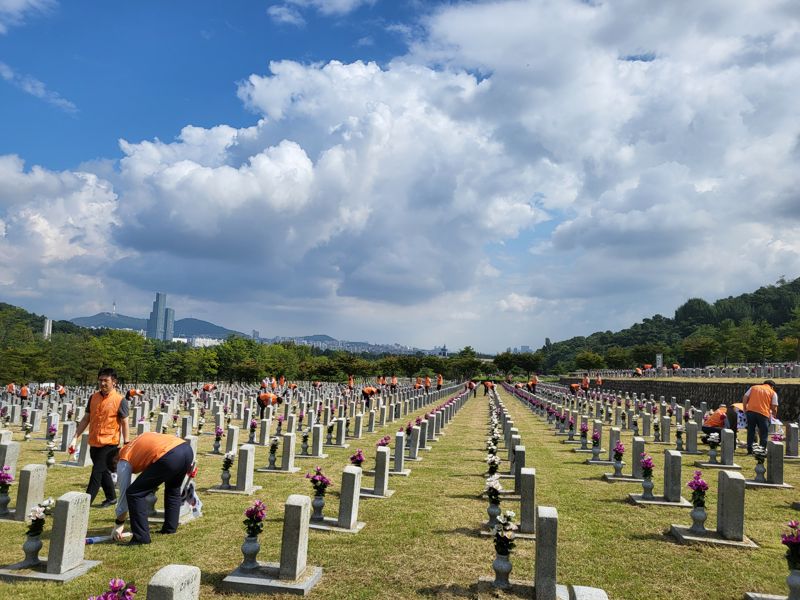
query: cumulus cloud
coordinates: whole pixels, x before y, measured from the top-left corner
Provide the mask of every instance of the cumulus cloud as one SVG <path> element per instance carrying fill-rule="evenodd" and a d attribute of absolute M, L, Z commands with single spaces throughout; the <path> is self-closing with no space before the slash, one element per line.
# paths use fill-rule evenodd
<path fill-rule="evenodd" d="M 783 275 L 796 276 L 800 257 L 800 120 L 793 101 L 800 82 L 800 31 L 794 2 L 742 1 L 734 12 L 723 0 L 671 2 L 647 7 L 632 1 L 603 3 L 509 1 L 448 3 L 416 22 L 395 27 L 409 37 L 410 51 L 384 65 L 368 62 L 304 64 L 278 60 L 238 84 L 238 97 L 255 116 L 252 127 L 185 127 L 174 140 L 122 140 L 123 156 L 112 172 L 97 168 L 93 181 L 83 173 L 56 173 L 35 167 L 26 171 L 12 156 L 0 160 L 5 238 L 18 226 L 38 236 L 49 227 L 35 222 L 57 198 L 99 202 L 110 216 L 107 254 L 115 277 L 135 290 L 163 289 L 184 299 L 187 306 L 271 306 L 283 316 L 279 323 L 359 323 L 375 340 L 413 335 L 412 344 L 470 343 L 477 334 L 490 350 L 621 326 L 656 312 L 668 313 L 689 296 L 717 297 L 751 289 Z M 47 244 L 28 263 L 34 271 L 55 259 L 51 248 L 65 246 L 63 272 L 87 276 L 85 259 L 99 260 L 82 242 L 81 230 Z M 356 1 L 291 0 L 269 7 L 272 18 L 300 26 L 307 11 L 340 16 L 366 4 Z M 436 327 L 408 328 L 407 323 L 436 322 Z M 258 319 L 255 307 L 241 319 Z"/>
<path fill-rule="evenodd" d="M 298 26 L 302 26 L 305 24 L 305 20 L 298 10 L 287 5 L 273 5 L 268 7 L 267 12 L 271 19 L 277 23 Z"/>
<path fill-rule="evenodd" d="M 70 101 L 64 98 L 58 93 L 47 88 L 46 84 L 35 78 L 29 75 L 21 74 L 17 72 L 4 62 L 0 61 L 0 77 L 10 84 L 26 93 L 42 100 L 70 114 L 74 114 L 78 112 L 76 105 Z"/>

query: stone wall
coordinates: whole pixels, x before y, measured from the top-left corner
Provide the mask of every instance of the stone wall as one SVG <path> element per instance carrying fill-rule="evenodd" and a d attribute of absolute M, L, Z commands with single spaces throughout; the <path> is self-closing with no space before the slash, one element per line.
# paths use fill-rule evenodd
<path fill-rule="evenodd" d="M 603 388 L 607 390 L 649 395 L 653 394 L 656 398 L 663 395 L 667 401 L 673 396 L 680 402 L 689 398 L 695 407 L 704 400 L 711 409 L 725 403 L 740 402 L 744 393 L 751 384 L 747 383 L 709 382 L 693 382 L 643 379 L 605 379 Z M 783 421 L 796 421 L 800 415 L 800 384 L 779 384 L 777 388 L 779 399 L 778 417 Z M 580 383 L 580 378 L 561 377 L 559 381 L 560 384 Z"/>

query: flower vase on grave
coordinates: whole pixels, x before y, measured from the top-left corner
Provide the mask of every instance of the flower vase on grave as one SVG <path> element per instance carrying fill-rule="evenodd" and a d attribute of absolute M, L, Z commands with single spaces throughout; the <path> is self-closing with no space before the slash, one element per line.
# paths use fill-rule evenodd
<path fill-rule="evenodd" d="M 676 450 L 681 452 L 684 450 L 682 438 L 682 433 L 683 433 L 679 428 L 676 432 Z"/>
<path fill-rule="evenodd" d="M 219 438 L 215 438 L 214 445 L 213 443 L 212 453 L 215 454 L 220 454 L 220 440 Z"/>
<path fill-rule="evenodd" d="M 489 521 L 487 523 L 487 528 L 491 530 L 495 527 L 498 523 L 497 517 L 501 514 L 501 510 L 499 502 L 494 502 L 490 501 L 487 509 L 487 513 L 489 517 Z"/>
<path fill-rule="evenodd" d="M 276 469 L 276 456 L 275 452 L 270 452 L 268 458 L 268 469 L 272 470 Z"/>
<path fill-rule="evenodd" d="M 758 462 L 755 466 L 755 477 L 754 481 L 760 483 L 766 483 L 766 479 L 764 475 L 766 471 L 766 466 L 762 463 Z"/>
<path fill-rule="evenodd" d="M 571 428 L 570 427 L 568 434 L 568 439 L 569 441 L 573 441 L 574 439 L 574 430 Z"/>
<path fill-rule="evenodd" d="M 323 512 L 322 512 L 325 504 L 324 495 L 322 494 L 315 494 L 312 500 L 312 507 L 313 511 L 311 517 L 311 521 L 320 521 L 324 520 Z"/>
<path fill-rule="evenodd" d="M 495 572 L 495 579 L 493 583 L 493 587 L 500 589 L 507 589 L 511 587 L 509 576 L 512 569 L 512 565 L 508 554 L 502 554 L 496 553 L 496 557 L 492 563 L 492 567 Z"/>
<path fill-rule="evenodd" d="M 250 430 L 249 436 L 248 439 L 248 444 L 254 444 L 255 442 L 255 430 Z"/>
<path fill-rule="evenodd" d="M 693 533 L 705 533 L 706 531 L 704 524 L 707 518 L 707 513 L 704 507 L 698 506 L 694 506 L 690 514 L 692 520 L 692 524 L 689 531 Z"/>
<path fill-rule="evenodd" d="M 251 571 L 260 567 L 256 558 L 260 550 L 260 544 L 257 536 L 246 536 L 241 548 L 244 559 L 238 568 L 244 571 Z"/>
<path fill-rule="evenodd" d="M 333 433 L 333 426 L 329 424 L 327 431 L 326 444 L 331 445 L 332 445 L 333 441 L 332 439 Z"/>
<path fill-rule="evenodd" d="M 599 446 L 600 445 L 593 445 L 591 452 L 592 452 L 592 461 L 599 461 L 600 459 L 600 454 L 601 450 Z"/>
<path fill-rule="evenodd" d="M 278 420 L 277 424 L 276 435 L 276 436 L 280 436 L 282 432 L 282 421 Z"/>
<path fill-rule="evenodd" d="M 709 464 L 718 464 L 717 459 L 717 451 L 715 447 L 711 447 L 709 450 Z"/>
<path fill-rule="evenodd" d="M 642 485 L 643 489 L 642 500 L 651 500 L 655 498 L 652 492 L 654 485 L 652 478 L 643 478 Z"/>
<path fill-rule="evenodd" d="M 221 482 L 220 489 L 231 489 L 230 483 L 231 475 L 228 470 L 221 470 Z"/>
<path fill-rule="evenodd" d="M 302 439 L 301 448 L 301 455 L 306 456 L 304 455 L 308 455 L 308 436 L 304 435 Z"/>
<path fill-rule="evenodd" d="M 586 435 L 582 435 L 581 438 L 581 450 L 587 450 L 587 439 Z"/>
<path fill-rule="evenodd" d="M 41 562 L 38 554 L 43 545 L 40 535 L 27 535 L 22 547 L 25 557 L 19 567 L 29 568 L 39 565 Z"/>
<path fill-rule="evenodd" d="M 623 465 L 622 461 L 616 459 L 613 463 L 614 472 L 613 476 L 616 477 L 623 477 L 622 471 Z"/>
<path fill-rule="evenodd" d="M 10 496 L 8 495 L 9 487 L 8 485 L 0 486 L 0 517 L 7 516 L 9 513 L 8 509 L 8 505 L 10 501 Z"/>
<path fill-rule="evenodd" d="M 788 595 L 787 600 L 800 600 L 800 569 L 791 569 L 789 575 L 786 580 L 789 591 Z"/>

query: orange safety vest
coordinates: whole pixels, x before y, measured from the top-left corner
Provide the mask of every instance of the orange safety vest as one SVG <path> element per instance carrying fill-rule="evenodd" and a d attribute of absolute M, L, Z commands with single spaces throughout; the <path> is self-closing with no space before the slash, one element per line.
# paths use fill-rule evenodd
<path fill-rule="evenodd" d="M 396 376 L 392 376 L 391 380 L 391 384 L 393 385 L 397 385 L 398 381 L 397 377 Z"/>
<path fill-rule="evenodd" d="M 443 376 L 440 374 L 438 374 L 437 377 L 437 385 L 442 385 L 443 383 Z"/>
<path fill-rule="evenodd" d="M 430 387 L 431 383 L 431 380 L 429 376 L 426 376 L 425 379 L 425 387 Z"/>
<path fill-rule="evenodd" d="M 28 387 L 24 385 L 23 385 L 20 390 L 20 397 L 26 399 L 28 398 L 29 392 Z"/>
<path fill-rule="evenodd" d="M 707 427 L 723 427 L 727 419 L 727 408 L 723 406 L 718 409 L 713 413 L 706 418 L 703 425 Z"/>
<path fill-rule="evenodd" d="M 119 459 L 129 462 L 133 473 L 141 473 L 171 450 L 187 441 L 175 436 L 153 432 L 144 432 L 129 444 L 123 447 L 119 454 Z"/>
<path fill-rule="evenodd" d="M 6 387 L 6 392 L 12 394 L 15 392 L 15 386 L 13 383 L 9 383 Z"/>
<path fill-rule="evenodd" d="M 279 379 L 279 384 L 282 388 L 284 386 L 285 382 L 285 378 L 282 374 Z"/>
<path fill-rule="evenodd" d="M 590 384 L 589 379 L 588 377 L 584 377 L 582 380 L 581 387 L 584 389 L 588 389 Z"/>
<path fill-rule="evenodd" d="M 57 393 L 61 396 L 65 395 L 66 394 L 66 390 L 63 386 L 59 386 L 57 389 Z"/>
<path fill-rule="evenodd" d="M 354 378 L 352 375 L 348 377 L 348 385 L 350 388 L 354 387 Z"/>
<path fill-rule="evenodd" d="M 113 390 L 105 397 L 99 392 L 94 393 L 90 399 L 90 422 L 89 445 L 93 447 L 100 447 L 110 445 L 118 445 L 120 440 L 120 428 L 118 420 L 118 413 L 123 397 L 119 392 Z"/>
<path fill-rule="evenodd" d="M 601 386 L 603 382 L 602 378 L 598 375 L 595 380 L 596 386 Z"/>
<path fill-rule="evenodd" d="M 759 413 L 767 417 L 771 416 L 772 397 L 775 392 L 769 385 L 761 384 L 750 387 L 750 394 L 747 400 L 746 411 Z"/>

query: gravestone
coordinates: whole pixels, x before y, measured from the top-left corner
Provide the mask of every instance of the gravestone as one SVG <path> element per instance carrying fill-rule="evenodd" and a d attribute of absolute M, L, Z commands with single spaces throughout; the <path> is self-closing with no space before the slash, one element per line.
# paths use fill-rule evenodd
<path fill-rule="evenodd" d="M 14 513 L 14 520 L 19 521 L 26 521 L 32 508 L 44 500 L 44 491 L 47 473 L 47 469 L 45 465 L 30 464 L 22 468 L 19 474 L 19 481 L 17 487 L 17 498 Z"/>
<path fill-rule="evenodd" d="M 238 442 L 239 438 L 239 427 L 233 425 L 229 425 L 227 429 L 226 438 L 226 449 L 225 453 L 236 452 L 239 446 Z"/>
<path fill-rule="evenodd" d="M 80 567 L 84 561 L 85 541 L 89 518 L 90 495 L 80 492 L 68 492 L 57 499 L 53 513 L 53 524 L 50 536 L 50 545 L 47 562 L 47 573 L 59 575 Z"/>
<path fill-rule="evenodd" d="M 289 495 L 284 506 L 284 519 L 279 563 L 259 563 L 259 567 L 251 571 L 237 568 L 223 580 L 221 587 L 227 591 L 257 594 L 292 594 L 305 596 L 319 581 L 322 575 L 322 567 L 307 567 L 308 533 L 311 510 L 311 501 L 309 497 L 301 495 Z"/>
<path fill-rule="evenodd" d="M 6 443 L 0 443 L 0 469 L 3 466 L 10 466 L 10 473 L 15 474 L 16 472 L 16 467 L 20 452 L 20 444 L 17 442 L 10 441 Z"/>
<path fill-rule="evenodd" d="M 161 568 L 150 580 L 147 587 L 146 600 L 199 600 L 200 594 L 201 572 L 197 566 L 172 564 Z"/>
<path fill-rule="evenodd" d="M 310 523 L 309 528 L 330 531 L 356 533 L 365 527 L 365 523 L 358 521 L 358 515 L 362 469 L 352 465 L 348 465 L 343 470 L 342 474 L 340 500 L 338 517 L 334 519 L 325 516 L 322 521 L 315 521 Z"/>

